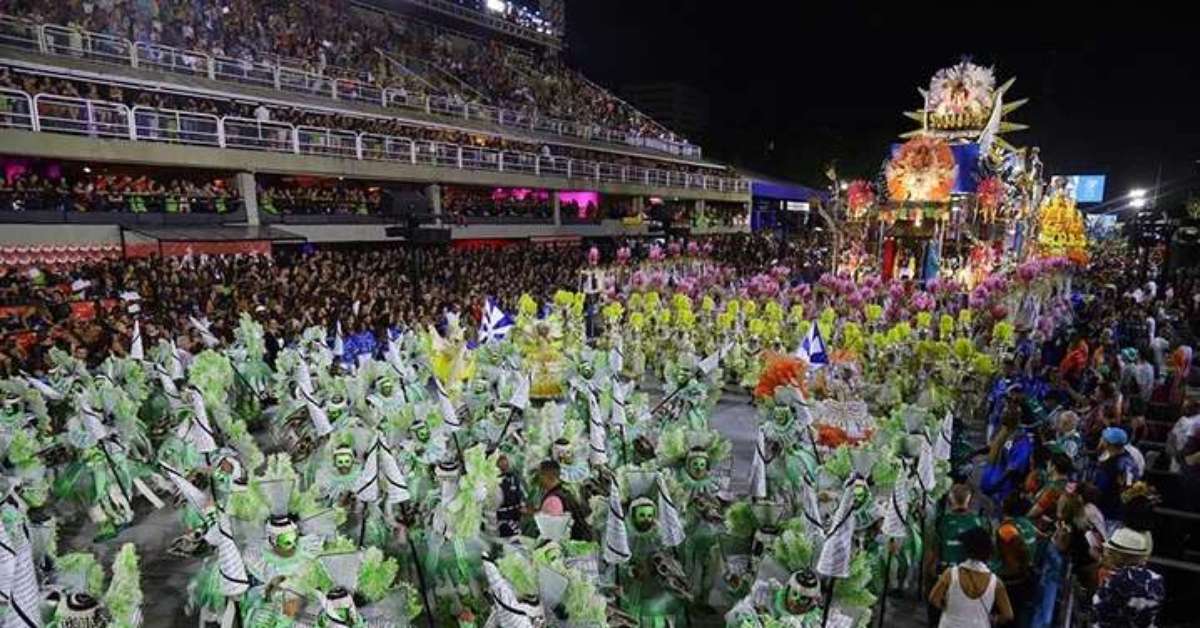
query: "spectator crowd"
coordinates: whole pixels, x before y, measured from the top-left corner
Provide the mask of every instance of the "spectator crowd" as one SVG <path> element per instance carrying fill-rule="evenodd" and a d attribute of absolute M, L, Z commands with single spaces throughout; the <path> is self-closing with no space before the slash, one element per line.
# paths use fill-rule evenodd
<path fill-rule="evenodd" d="M 417 151 L 442 165 L 457 165 L 457 154 L 439 154 L 433 143 L 492 150 L 477 158 L 465 155 L 464 167 L 481 167 L 471 159 L 498 162 L 500 152 L 524 154 L 506 154 L 510 168 L 520 168 L 519 160 L 537 155 L 546 160 L 542 168 L 545 173 L 567 174 L 567 159 L 601 163 L 615 173 L 624 167 L 650 168 L 672 175 L 729 176 L 724 170 L 562 145 L 538 144 L 502 136 L 444 127 L 435 127 L 412 124 L 393 117 L 351 115 L 183 93 L 148 89 L 111 82 L 104 83 L 26 72 L 0 65 L 0 88 L 18 89 L 32 95 L 45 94 L 163 110 L 162 114 L 140 109 L 134 116 L 140 135 L 157 140 L 216 144 L 216 124 L 194 116 L 175 117 L 174 111 L 217 117 L 229 116 L 247 121 L 226 129 L 231 146 L 278 144 L 288 150 L 292 146 L 285 133 L 263 123 L 278 122 L 311 129 L 301 133 L 301 148 L 306 152 L 355 154 L 353 137 L 325 136 L 320 129 L 403 138 L 419 144 Z M 114 109 L 100 107 L 89 110 L 66 101 L 42 100 L 38 105 L 38 115 L 45 121 L 43 129 L 122 137 L 128 131 Z M 577 164 L 571 176 L 590 177 L 596 173 Z M 381 149 L 401 152 L 392 157 L 407 158 L 409 149 L 407 145 Z M 0 112 L 0 126 L 4 123 L 4 112 Z M 9 107 L 15 103 L 0 98 Z M 652 182 L 662 182 L 657 175 Z"/>
<path fill-rule="evenodd" d="M 526 117 L 543 116 L 562 119 L 597 132 L 612 130 L 644 138 L 681 142 L 672 133 L 562 63 L 558 56 L 515 48 L 496 39 L 479 39 L 396 13 L 368 9 L 345 0 L 308 0 L 304 2 L 245 0 L 185 2 L 178 0 L 41 2 L 26 0 L 3 0 L 0 13 L 67 28 L 68 34 L 61 47 L 79 49 L 84 31 L 107 34 L 149 46 L 162 45 L 231 60 L 248 71 L 257 63 L 281 64 L 329 79 L 351 79 L 375 86 L 396 88 L 404 94 L 419 93 L 447 96 L 461 104 L 471 102 L 507 107 Z M 200 57 L 184 55 L 179 64 L 197 64 Z M 401 67 L 394 66 L 395 59 L 408 61 Z"/>
<path fill-rule="evenodd" d="M 980 410 L 981 442 L 974 469 L 958 469 L 957 482 L 937 514 L 932 535 L 926 539 L 925 590 L 930 591 L 931 626 L 942 616 L 940 626 L 989 626 L 991 621 L 1022 627 L 1060 626 L 1069 596 L 1077 599 L 1073 609 L 1089 627 L 1153 627 L 1167 597 L 1165 574 L 1150 556 L 1183 559 L 1195 555 L 1200 539 L 1194 513 L 1200 511 L 1200 405 L 1187 389 L 1197 381 L 1192 366 L 1197 300 L 1187 285 L 1164 287 L 1139 280 L 1120 256 L 1100 256 L 1078 281 L 1072 307 L 1073 333 L 1045 338 L 1036 327 L 1017 326 L 1015 348 L 992 384 Z M 1183 587 L 1191 576 L 1186 569 L 1172 574 Z M 995 576 L 992 592 L 984 599 L 990 573 Z"/>
<path fill-rule="evenodd" d="M 21 212 L 44 211 L 67 212 L 164 213 L 206 213 L 225 214 L 241 209 L 236 188 L 227 179 L 180 175 L 168 176 L 105 174 L 82 172 L 72 180 L 62 174 L 56 177 L 40 176 L 32 169 L 11 172 L 7 177 L 0 177 L 0 212 Z"/>

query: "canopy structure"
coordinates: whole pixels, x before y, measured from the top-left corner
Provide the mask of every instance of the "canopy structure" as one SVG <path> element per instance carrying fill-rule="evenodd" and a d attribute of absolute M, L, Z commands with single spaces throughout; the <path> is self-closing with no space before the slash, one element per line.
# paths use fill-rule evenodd
<path fill-rule="evenodd" d="M 807 202 L 814 198 L 824 200 L 827 195 L 824 191 L 797 183 L 763 177 L 759 175 L 751 175 L 751 191 L 754 198 L 761 198 Z"/>
<path fill-rule="evenodd" d="M 176 256 L 192 254 L 268 254 L 274 243 L 305 243 L 308 239 L 300 234 L 273 226 L 253 225 L 222 225 L 218 226 L 122 227 L 122 250 L 125 257 L 137 257 L 153 255 L 166 256 Z"/>

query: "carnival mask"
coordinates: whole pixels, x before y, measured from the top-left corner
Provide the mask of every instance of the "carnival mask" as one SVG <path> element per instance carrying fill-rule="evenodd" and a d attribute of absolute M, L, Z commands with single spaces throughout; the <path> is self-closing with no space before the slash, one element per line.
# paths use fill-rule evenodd
<path fill-rule="evenodd" d="M 860 508 L 866 505 L 871 495 L 868 485 L 864 482 L 858 481 L 853 484 L 854 504 L 854 508 Z"/>
<path fill-rule="evenodd" d="M 560 464 L 572 464 L 573 455 L 569 441 L 563 440 L 557 440 L 553 446 L 553 452 L 555 457 Z"/>
<path fill-rule="evenodd" d="M 635 505 L 632 510 L 632 520 L 634 528 L 638 531 L 643 533 L 648 532 L 654 528 L 657 523 L 657 507 L 649 499 L 641 501 Z"/>
<path fill-rule="evenodd" d="M 340 394 L 335 394 L 330 399 L 328 411 L 328 415 L 331 420 L 337 420 L 345 413 L 346 407 L 346 398 Z"/>
<path fill-rule="evenodd" d="M 424 443 L 429 441 L 431 435 L 430 433 L 430 429 L 427 423 L 423 422 L 420 422 L 413 425 L 412 430 L 413 436 L 420 442 Z"/>
<path fill-rule="evenodd" d="M 580 365 L 579 370 L 581 376 L 586 379 L 590 379 L 594 374 L 594 370 L 593 365 L 587 362 L 585 362 Z"/>
<path fill-rule="evenodd" d="M 795 615 L 800 615 L 806 613 L 816 607 L 820 596 L 819 582 L 814 574 L 807 569 L 795 573 L 790 579 L 785 595 L 784 604 L 787 611 Z"/>
<path fill-rule="evenodd" d="M 276 553 L 281 556 L 288 557 L 294 554 L 298 541 L 298 533 L 294 530 L 288 530 L 279 534 L 272 542 L 272 546 Z"/>
<path fill-rule="evenodd" d="M 395 383 L 390 379 L 386 378 L 379 381 L 379 392 L 384 397 L 391 397 L 395 392 Z"/>
<path fill-rule="evenodd" d="M 519 601 L 524 608 L 526 616 L 530 623 L 534 628 L 540 628 L 547 625 L 545 613 L 538 596 L 522 596 Z"/>
<path fill-rule="evenodd" d="M 781 427 L 785 427 L 789 425 L 793 417 L 790 408 L 783 406 L 778 406 L 772 409 L 772 418 L 777 425 Z"/>
<path fill-rule="evenodd" d="M 347 448 L 341 448 L 336 451 L 333 458 L 334 467 L 340 474 L 345 475 L 351 471 L 355 462 L 355 457 L 353 451 Z"/>
<path fill-rule="evenodd" d="M 40 482 L 22 485 L 20 493 L 21 497 L 25 502 L 27 506 L 31 508 L 39 508 L 47 503 L 48 491 L 48 486 Z"/>
<path fill-rule="evenodd" d="M 556 542 L 549 542 L 538 550 L 541 559 L 543 559 L 546 564 L 558 564 L 563 558 L 562 547 Z"/>
<path fill-rule="evenodd" d="M 700 452 L 694 452 L 688 458 L 686 468 L 687 474 L 694 480 L 701 480 L 707 477 L 710 469 L 710 463 L 707 454 Z"/>

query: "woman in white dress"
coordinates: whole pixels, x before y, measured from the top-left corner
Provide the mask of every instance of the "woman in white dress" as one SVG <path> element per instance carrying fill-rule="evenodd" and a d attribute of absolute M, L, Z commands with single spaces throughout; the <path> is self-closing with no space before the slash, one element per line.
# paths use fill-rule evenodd
<path fill-rule="evenodd" d="M 993 552 L 991 535 L 985 529 L 973 528 L 963 533 L 960 538 L 967 557 L 962 563 L 947 568 L 940 576 L 930 593 L 929 602 L 942 611 L 939 628 L 989 628 L 993 625 L 1009 623 L 1013 618 L 1013 612 L 1003 583 L 992 573 L 986 564 Z"/>

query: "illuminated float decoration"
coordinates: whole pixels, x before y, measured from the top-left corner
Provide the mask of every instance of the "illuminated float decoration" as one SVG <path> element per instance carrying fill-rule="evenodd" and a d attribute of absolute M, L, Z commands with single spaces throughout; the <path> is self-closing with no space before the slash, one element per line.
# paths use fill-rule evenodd
<path fill-rule="evenodd" d="M 935 137 L 916 137 L 899 146 L 884 169 L 889 197 L 894 200 L 908 202 L 949 202 L 958 173 L 958 167 L 953 153 L 947 143 Z"/>
<path fill-rule="evenodd" d="M 1054 177 L 1051 182 L 1050 191 L 1041 207 L 1037 225 L 1037 242 L 1038 254 L 1043 257 L 1054 257 L 1065 256 L 1074 261 L 1081 263 L 1087 262 L 1087 241 L 1085 224 L 1082 214 L 1077 208 L 1068 181 L 1062 177 Z"/>
<path fill-rule="evenodd" d="M 926 88 L 918 88 L 924 104 L 920 110 L 904 113 L 920 126 L 901 135 L 903 142 L 892 146 L 879 180 L 879 197 L 863 218 L 863 194 L 852 195 L 850 185 L 846 189 L 846 217 L 867 223 L 868 234 L 874 234 L 883 278 L 928 279 L 948 270 L 960 270 L 970 276 L 972 269 L 943 269 L 941 259 L 944 254 L 956 260 L 952 265 L 972 266 L 984 256 L 973 254 L 974 248 L 991 249 L 1002 255 L 1008 248 L 1021 255 L 1021 233 L 1029 233 L 1028 226 L 1016 230 L 1017 223 L 1027 219 L 1041 203 L 1041 166 L 1036 147 L 1030 151 L 1012 146 L 1003 136 L 1028 127 L 1007 118 L 1028 101 L 1024 99 L 1008 101 L 1007 94 L 1016 79 L 998 82 L 993 69 L 964 60 L 935 72 Z"/>

